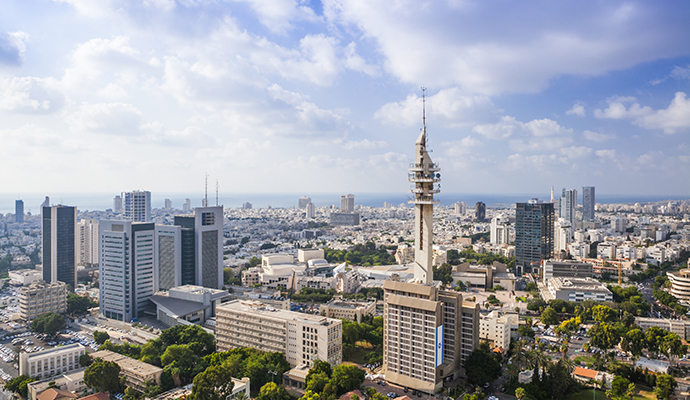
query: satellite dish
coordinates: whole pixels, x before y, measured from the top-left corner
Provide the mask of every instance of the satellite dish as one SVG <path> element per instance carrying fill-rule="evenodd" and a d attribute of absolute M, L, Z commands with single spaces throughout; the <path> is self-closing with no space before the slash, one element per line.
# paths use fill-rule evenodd
<path fill-rule="evenodd" d="M 437 173 L 436 176 L 438 178 L 440 178 L 441 174 L 440 176 L 440 173 Z"/>

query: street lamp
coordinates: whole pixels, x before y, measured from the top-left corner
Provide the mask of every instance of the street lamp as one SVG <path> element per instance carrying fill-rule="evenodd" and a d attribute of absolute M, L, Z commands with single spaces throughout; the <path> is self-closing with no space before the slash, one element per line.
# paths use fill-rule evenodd
<path fill-rule="evenodd" d="M 277 372 L 275 371 L 269 370 L 267 373 L 272 375 L 272 382 L 275 383 L 274 381 L 274 377 L 277 376 Z"/>

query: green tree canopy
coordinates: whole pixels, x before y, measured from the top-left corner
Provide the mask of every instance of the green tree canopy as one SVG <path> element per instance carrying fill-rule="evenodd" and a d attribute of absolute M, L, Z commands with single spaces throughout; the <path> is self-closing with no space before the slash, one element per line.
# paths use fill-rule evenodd
<path fill-rule="evenodd" d="M 32 321 L 31 326 L 31 331 L 39 333 L 44 333 L 50 336 L 54 336 L 61 330 L 65 328 L 65 321 L 63 316 L 59 314 L 50 312 L 42 315 Z"/>
<path fill-rule="evenodd" d="M 619 343 L 621 338 L 619 332 L 614 325 L 606 323 L 602 323 L 595 325 L 589 330 L 590 340 L 590 344 L 595 346 L 605 351 L 607 351 L 615 346 Z"/>
<path fill-rule="evenodd" d="M 71 314 L 83 314 L 87 312 L 91 308 L 98 307 L 98 303 L 93 301 L 89 298 L 85 296 L 81 296 L 74 293 L 68 293 L 67 298 L 67 312 Z"/>
<path fill-rule="evenodd" d="M 557 313 L 553 308 L 549 307 L 548 307 L 542 312 L 540 320 L 543 324 L 548 325 L 557 325 L 559 322 L 558 314 Z"/>
<path fill-rule="evenodd" d="M 120 381 L 119 377 L 120 369 L 119 365 L 114 362 L 98 359 L 84 371 L 84 382 L 87 387 L 92 388 L 96 391 L 104 392 L 109 391 L 118 391 L 120 388 Z"/>
<path fill-rule="evenodd" d="M 262 386 L 256 399 L 257 400 L 290 400 L 291 398 L 288 392 L 282 386 L 278 386 L 276 383 L 270 382 Z"/>
<path fill-rule="evenodd" d="M 30 377 L 26 375 L 19 375 L 17 378 L 13 378 L 6 382 L 5 387 L 8 390 L 12 392 L 17 393 L 26 398 L 28 393 L 28 389 L 27 384 L 35 381 L 38 379 Z"/>
<path fill-rule="evenodd" d="M 480 346 L 471 353 L 464 364 L 468 382 L 475 385 L 480 385 L 493 380 L 499 376 L 501 371 L 501 365 L 494 357 L 486 347 Z"/>
<path fill-rule="evenodd" d="M 654 392 L 658 399 L 668 399 L 673 392 L 676 387 L 677 387 L 677 383 L 674 378 L 670 375 L 666 374 L 661 374 L 656 377 L 656 386 Z"/>
<path fill-rule="evenodd" d="M 365 371 L 354 365 L 344 364 L 340 364 L 333 369 L 333 372 L 331 382 L 336 385 L 338 395 L 341 395 L 352 390 L 359 388 L 364 381 L 366 375 Z"/>
<path fill-rule="evenodd" d="M 105 341 L 110 339 L 110 335 L 106 332 L 102 332 L 97 330 L 93 332 L 93 336 L 94 340 L 97 344 L 101 345 L 106 342 Z"/>
<path fill-rule="evenodd" d="M 194 377 L 192 391 L 192 398 L 195 400 L 225 400 L 231 394 L 234 387 L 231 370 L 224 364 L 213 366 L 208 368 Z"/>

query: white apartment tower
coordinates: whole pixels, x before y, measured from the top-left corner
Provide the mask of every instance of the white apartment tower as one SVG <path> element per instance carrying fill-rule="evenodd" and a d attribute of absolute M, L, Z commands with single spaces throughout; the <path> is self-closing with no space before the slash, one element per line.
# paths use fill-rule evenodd
<path fill-rule="evenodd" d="M 78 254 L 77 265 L 83 266 L 89 268 L 97 267 L 99 262 L 99 253 L 98 248 L 99 232 L 98 221 L 94 219 L 82 219 L 77 225 L 77 233 L 78 237 L 77 241 L 78 247 Z"/>
<path fill-rule="evenodd" d="M 351 213 L 354 212 L 354 194 L 343 194 L 345 195 L 341 195 L 341 204 L 340 208 L 341 212 L 347 213 Z"/>
<path fill-rule="evenodd" d="M 560 199 L 560 206 L 559 208 L 560 212 L 559 214 L 560 218 L 564 218 L 572 224 L 575 220 L 575 212 L 577 205 L 577 189 L 562 189 L 562 195 Z"/>
<path fill-rule="evenodd" d="M 434 393 L 441 388 L 446 378 L 452 379 L 462 375 L 464 362 L 472 351 L 478 346 L 479 304 L 463 302 L 460 292 L 440 290 L 433 281 L 432 261 L 433 253 L 433 205 L 437 203 L 432 196 L 439 191 L 437 184 L 440 180 L 439 168 L 431 160 L 426 148 L 426 131 L 425 123 L 415 145 L 415 161 L 411 164 L 408 177 L 415 197 L 409 202 L 415 205 L 414 279 L 407 283 L 388 279 L 384 284 L 384 357 L 383 366 L 386 379 L 393 383 L 428 393 Z"/>
<path fill-rule="evenodd" d="M 122 193 L 123 208 L 126 219 L 135 222 L 151 222 L 151 193 L 148 191 L 133 191 L 131 192 L 126 192 Z"/>
<path fill-rule="evenodd" d="M 554 223 L 554 251 L 557 252 L 562 251 L 569 252 L 569 244 L 572 242 L 573 234 L 572 224 L 564 218 L 558 218 Z"/>
<path fill-rule="evenodd" d="M 186 198 L 184 203 L 183 206 L 183 212 L 187 213 L 191 212 L 191 199 L 187 198 Z"/>
<path fill-rule="evenodd" d="M 490 243 L 495 245 L 508 244 L 510 241 L 510 227 L 507 217 L 500 215 L 492 218 L 490 228 Z"/>
<path fill-rule="evenodd" d="M 315 207 L 313 203 L 309 202 L 310 203 L 307 203 L 305 207 L 306 211 L 306 217 L 311 219 L 315 218 Z"/>
<path fill-rule="evenodd" d="M 122 211 L 122 198 L 120 195 L 116 195 L 113 200 L 113 212 L 117 213 L 121 213 Z"/>

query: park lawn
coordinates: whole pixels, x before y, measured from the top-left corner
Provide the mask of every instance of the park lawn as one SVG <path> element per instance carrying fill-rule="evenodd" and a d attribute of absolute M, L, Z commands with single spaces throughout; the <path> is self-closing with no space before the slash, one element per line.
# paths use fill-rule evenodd
<path fill-rule="evenodd" d="M 566 398 L 566 400 L 607 400 L 605 392 L 601 390 L 597 389 L 594 396 L 591 389 L 586 389 L 582 391 L 571 395 Z M 656 397 L 653 392 L 651 388 L 645 386 L 641 386 L 636 390 L 636 394 L 633 396 L 633 400 L 656 400 Z"/>

